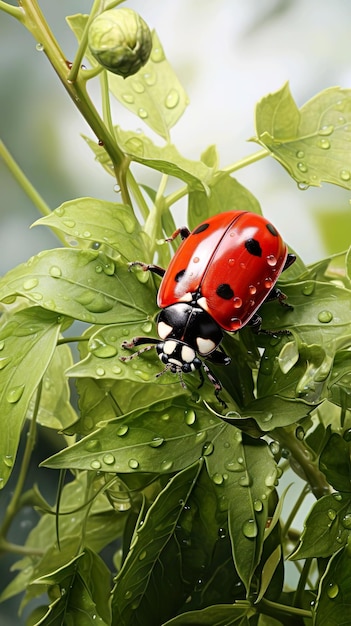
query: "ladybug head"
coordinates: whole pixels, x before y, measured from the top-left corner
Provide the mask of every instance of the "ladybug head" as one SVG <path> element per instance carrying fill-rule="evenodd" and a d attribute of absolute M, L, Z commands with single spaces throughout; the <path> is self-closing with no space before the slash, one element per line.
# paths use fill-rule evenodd
<path fill-rule="evenodd" d="M 211 316 L 199 306 L 183 302 L 179 302 L 162 309 L 158 316 L 157 323 L 158 334 L 165 344 L 173 340 L 168 349 L 172 352 L 176 342 L 181 344 L 177 352 L 177 357 L 184 357 L 184 362 L 191 362 L 195 359 L 196 353 L 205 357 L 212 353 L 222 341 L 223 335 L 222 330 Z"/>
<path fill-rule="evenodd" d="M 202 364 L 201 360 L 197 357 L 194 349 L 190 346 L 182 341 L 172 339 L 168 339 L 157 344 L 156 349 L 158 355 L 162 363 L 166 365 L 165 370 L 174 373 L 182 374 L 183 373 L 188 373 L 200 369 Z"/>

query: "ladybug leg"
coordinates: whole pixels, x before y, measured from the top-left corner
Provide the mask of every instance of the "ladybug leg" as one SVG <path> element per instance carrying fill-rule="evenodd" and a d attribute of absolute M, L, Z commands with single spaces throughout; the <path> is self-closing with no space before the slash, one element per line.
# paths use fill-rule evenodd
<path fill-rule="evenodd" d="M 131 349 L 138 346 L 145 344 L 149 344 L 138 350 L 132 354 L 127 356 L 121 356 L 120 359 L 123 362 L 129 361 L 137 357 L 141 354 L 153 348 L 157 344 L 159 343 L 159 340 L 155 338 L 145 337 L 136 337 L 129 341 L 124 341 L 120 346 L 124 349 Z"/>
<path fill-rule="evenodd" d="M 180 227 L 182 228 L 178 228 L 170 237 L 165 239 L 165 241 L 170 242 L 172 242 L 176 237 L 180 235 L 182 240 L 186 239 L 190 234 L 190 230 L 186 227 Z"/>
<path fill-rule="evenodd" d="M 281 306 L 288 310 L 293 310 L 293 307 L 285 301 L 287 297 L 279 288 L 275 287 L 273 287 L 266 300 L 267 301 L 278 300 Z"/>
<path fill-rule="evenodd" d="M 128 265 L 129 269 L 136 266 L 140 267 L 143 271 L 150 271 L 155 274 L 156 274 L 161 277 L 163 277 L 166 271 L 165 269 L 159 266 L 151 264 L 146 264 L 142 262 L 138 261 L 133 261 L 135 262 L 130 262 Z"/>
<path fill-rule="evenodd" d="M 290 267 L 296 260 L 296 256 L 294 254 L 288 253 L 284 266 L 282 271 L 284 271 Z"/>
<path fill-rule="evenodd" d="M 206 363 L 202 362 L 202 366 L 209 380 L 212 384 L 214 387 L 214 393 L 216 398 L 224 408 L 227 408 L 227 404 L 219 397 L 219 395 L 222 389 L 222 386 L 220 382 L 207 365 Z M 204 381 L 203 376 L 201 370 L 199 370 L 201 381 L 199 388 L 200 387 L 201 387 Z"/>
<path fill-rule="evenodd" d="M 224 349 L 220 346 L 216 350 L 206 357 L 207 360 L 209 360 L 214 363 L 221 365 L 229 365 L 231 361 L 231 358 L 225 353 Z"/>

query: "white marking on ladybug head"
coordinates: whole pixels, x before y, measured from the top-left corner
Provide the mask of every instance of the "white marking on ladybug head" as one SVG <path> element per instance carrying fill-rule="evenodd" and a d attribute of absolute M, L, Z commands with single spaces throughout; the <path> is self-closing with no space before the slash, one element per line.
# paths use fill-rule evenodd
<path fill-rule="evenodd" d="M 162 321 L 160 323 L 159 321 L 157 328 L 159 337 L 164 340 L 165 339 L 169 336 L 173 329 L 172 326 L 169 325 Z"/>
<path fill-rule="evenodd" d="M 183 345 L 181 351 L 181 358 L 184 364 L 185 363 L 191 363 L 195 360 L 196 355 L 195 351 L 189 346 L 187 345 Z"/>
<path fill-rule="evenodd" d="M 210 339 L 206 339 L 201 337 L 196 337 L 196 342 L 199 354 L 202 355 L 207 355 L 214 351 L 216 347 L 216 343 Z"/>
<path fill-rule="evenodd" d="M 164 342 L 164 344 L 163 349 L 165 354 L 168 355 L 168 356 L 173 354 L 176 350 L 176 349 L 178 342 L 174 340 L 168 340 Z"/>
<path fill-rule="evenodd" d="M 191 292 L 187 292 L 179 298 L 179 301 L 182 302 L 191 302 L 192 300 L 192 296 Z"/>
<path fill-rule="evenodd" d="M 197 305 L 198 305 L 204 310 L 209 313 L 210 313 L 207 301 L 205 297 L 203 296 L 197 300 Z"/>

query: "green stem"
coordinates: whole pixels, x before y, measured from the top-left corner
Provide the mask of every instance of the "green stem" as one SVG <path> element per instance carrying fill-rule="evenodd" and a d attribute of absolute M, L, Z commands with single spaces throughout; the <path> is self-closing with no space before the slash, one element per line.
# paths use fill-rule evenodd
<path fill-rule="evenodd" d="M 12 156 L 2 141 L 0 139 L 0 156 L 3 160 L 14 177 L 20 186 L 36 207 L 43 216 L 51 214 L 51 210 L 50 209 L 43 199 L 30 182 Z"/>
<path fill-rule="evenodd" d="M 264 598 L 263 598 L 259 604 L 259 605 L 263 610 L 262 612 L 278 619 L 282 617 L 282 615 L 289 615 L 296 618 L 296 617 L 307 618 L 312 619 L 312 614 L 310 611 L 270 601 Z M 283 623 L 286 624 L 286 622 Z"/>
<path fill-rule="evenodd" d="M 87 93 L 86 86 L 86 82 L 83 76 L 85 71 L 79 72 L 74 82 L 68 79 L 70 71 L 68 62 L 53 35 L 38 5 L 37 0 L 21 0 L 25 15 L 23 22 L 36 40 L 43 46 L 43 50 L 69 95 L 78 109 L 93 131 L 98 139 L 103 145 L 113 164 L 116 176 L 117 182 L 121 188 L 123 201 L 129 205 L 129 198 L 127 194 L 123 194 L 123 185 L 120 184 L 120 171 L 124 176 L 124 171 L 129 160 L 116 143 L 115 138 L 108 129 L 104 123 Z"/>
<path fill-rule="evenodd" d="M 1 10 L 21 21 L 23 21 L 23 12 L 21 8 L 10 5 L 2 0 L 0 0 L 0 10 Z"/>
<path fill-rule="evenodd" d="M 36 556 L 40 557 L 44 555 L 44 550 L 31 547 L 24 546 L 12 543 L 0 538 L 0 553 L 5 552 L 13 553 L 24 556 Z"/>
<path fill-rule="evenodd" d="M 294 594 L 294 598 L 293 603 L 294 606 L 299 605 L 302 601 L 303 596 L 312 563 L 312 558 L 305 559 L 305 561 L 301 575 L 298 584 L 297 588 Z"/>
<path fill-rule="evenodd" d="M 259 151 L 232 164 L 227 166 L 228 167 L 221 168 L 220 172 L 231 173 L 248 166 L 266 157 L 271 155 L 270 151 L 266 149 L 263 149 Z"/>
<path fill-rule="evenodd" d="M 2 538 L 2 543 L 5 538 L 13 520 L 18 511 L 21 507 L 21 495 L 27 475 L 33 449 L 35 444 L 36 436 L 36 421 L 40 405 L 42 386 L 42 380 L 38 386 L 36 396 L 35 403 L 28 433 L 20 470 L 16 486 L 13 493 L 11 500 L 7 507 L 2 525 L 0 531 L 0 538 Z"/>
<path fill-rule="evenodd" d="M 282 537 L 285 537 L 288 533 L 293 521 L 299 510 L 305 498 L 310 492 L 309 484 L 304 486 L 300 494 L 288 516 L 286 521 L 282 529 Z"/>
<path fill-rule="evenodd" d="M 66 79 L 71 82 L 75 82 L 79 71 L 81 67 L 82 61 L 87 47 L 88 39 L 88 33 L 90 25 L 96 14 L 99 10 L 101 4 L 101 0 L 94 0 L 93 6 L 86 24 L 84 30 L 80 43 L 70 70 Z"/>

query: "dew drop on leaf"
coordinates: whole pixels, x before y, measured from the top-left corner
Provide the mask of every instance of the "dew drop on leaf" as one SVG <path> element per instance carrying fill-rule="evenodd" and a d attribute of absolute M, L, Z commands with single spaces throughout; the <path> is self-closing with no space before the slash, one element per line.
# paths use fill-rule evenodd
<path fill-rule="evenodd" d="M 176 107 L 179 102 L 180 96 L 179 97 L 179 93 L 176 89 L 172 88 L 169 92 L 166 97 L 165 101 L 165 105 L 168 109 L 172 109 Z"/>
<path fill-rule="evenodd" d="M 64 225 L 68 228 L 74 228 L 76 226 L 76 222 L 72 219 L 63 219 L 62 221 Z"/>
<path fill-rule="evenodd" d="M 224 479 L 223 475 L 222 474 L 217 472 L 212 477 L 212 481 L 217 485 L 221 485 L 223 483 Z"/>
<path fill-rule="evenodd" d="M 335 520 L 337 516 L 337 512 L 333 509 L 329 509 L 327 512 L 327 515 L 330 520 L 333 521 Z"/>
<path fill-rule="evenodd" d="M 214 449 L 214 446 L 212 442 L 208 442 L 204 444 L 202 452 L 203 456 L 209 456 L 213 453 Z"/>
<path fill-rule="evenodd" d="M 305 434 L 304 430 L 302 426 L 298 426 L 296 429 L 295 434 L 296 438 L 300 440 L 301 442 L 304 439 L 305 435 Z"/>
<path fill-rule="evenodd" d="M 142 107 L 138 109 L 138 114 L 141 119 L 146 119 L 148 116 L 148 112 Z"/>
<path fill-rule="evenodd" d="M 3 370 L 8 364 L 11 360 L 11 358 L 9 357 L 4 357 L 0 358 L 0 370 Z"/>
<path fill-rule="evenodd" d="M 257 512 L 261 512 L 263 508 L 263 504 L 261 500 L 260 499 L 256 499 L 253 504 L 254 506 L 254 510 Z"/>
<path fill-rule="evenodd" d="M 330 147 L 330 141 L 327 139 L 323 138 L 319 140 L 317 144 L 318 146 L 319 147 L 324 150 L 328 150 Z"/>
<path fill-rule="evenodd" d="M 324 136 L 328 136 L 332 134 L 334 130 L 334 126 L 332 125 L 324 125 L 320 130 L 319 128 L 318 134 Z"/>
<path fill-rule="evenodd" d="M 333 320 L 333 315 L 330 311 L 326 310 L 322 310 L 318 315 L 318 320 L 322 323 L 328 323 Z"/>
<path fill-rule="evenodd" d="M 101 377 L 105 375 L 105 370 L 101 367 L 97 367 L 95 371 L 97 376 Z"/>
<path fill-rule="evenodd" d="M 101 469 L 101 462 L 98 460 L 93 460 L 90 465 L 92 469 L 97 470 Z"/>
<path fill-rule="evenodd" d="M 128 426 L 124 424 L 119 427 L 116 432 L 117 436 L 121 437 L 126 435 L 128 432 L 129 428 Z"/>
<path fill-rule="evenodd" d="M 143 78 L 146 84 L 151 87 L 152 86 L 156 83 L 157 77 L 157 75 L 153 72 L 146 72 L 145 74 L 144 72 Z"/>
<path fill-rule="evenodd" d="M 139 466 L 139 462 L 135 459 L 133 458 L 128 461 L 129 468 L 130 467 L 132 469 L 137 469 Z"/>
<path fill-rule="evenodd" d="M 6 394 L 6 399 L 10 404 L 14 404 L 18 402 L 22 396 L 25 388 L 25 385 L 20 385 L 9 389 Z"/>
<path fill-rule="evenodd" d="M 341 169 L 340 176 L 341 180 L 345 181 L 349 181 L 351 177 L 351 174 L 349 170 L 343 169 L 342 171 Z"/>
<path fill-rule="evenodd" d="M 164 460 L 161 465 L 161 471 L 168 471 L 172 468 L 173 464 L 173 461 L 169 460 Z"/>
<path fill-rule="evenodd" d="M 274 456 L 278 455 L 280 451 L 280 445 L 278 441 L 272 441 L 271 443 L 270 441 L 269 447 L 271 451 Z"/>
<path fill-rule="evenodd" d="M 12 456 L 10 455 L 5 455 L 3 461 L 4 459 L 4 463 L 8 468 L 12 468 L 13 466 L 14 461 Z"/>
<path fill-rule="evenodd" d="M 140 552 L 139 557 L 138 557 L 140 561 L 145 559 L 147 554 L 147 552 L 148 551 L 144 550 Z"/>
<path fill-rule="evenodd" d="M 34 288 L 38 285 L 38 280 L 35 278 L 28 278 L 23 284 L 23 288 L 27 291 L 28 291 Z"/>
<path fill-rule="evenodd" d="M 36 50 L 40 52 L 44 51 L 44 45 L 41 43 L 37 43 L 36 46 Z"/>
<path fill-rule="evenodd" d="M 145 88 L 142 82 L 138 80 L 134 80 L 133 82 L 132 80 L 132 87 L 135 92 L 136 93 L 140 94 L 144 92 L 145 90 Z"/>
<path fill-rule="evenodd" d="M 154 47 L 151 53 L 151 60 L 156 63 L 160 62 L 165 59 L 163 49 L 158 47 Z"/>
<path fill-rule="evenodd" d="M 132 94 L 128 93 L 123 93 L 122 96 L 123 100 L 128 104 L 132 104 L 134 101 L 134 96 Z"/>
<path fill-rule="evenodd" d="M 330 599 L 335 599 L 337 596 L 339 592 L 339 588 L 337 584 L 330 583 L 327 590 L 327 594 Z"/>
<path fill-rule="evenodd" d="M 305 154 L 304 151 L 300 150 L 296 152 L 296 156 L 299 160 L 300 159 L 304 158 Z"/>
<path fill-rule="evenodd" d="M 155 436 L 150 443 L 150 447 L 157 448 L 161 446 L 164 442 L 164 440 L 162 437 L 156 436 Z"/>
<path fill-rule="evenodd" d="M 243 533 L 246 537 L 251 539 L 256 537 L 258 533 L 258 530 L 257 525 L 254 519 L 249 519 L 243 524 L 242 529 Z"/>
<path fill-rule="evenodd" d="M 314 291 L 315 287 L 315 283 L 312 281 L 307 281 L 304 285 L 302 289 L 302 291 L 303 295 L 308 296 L 312 295 Z"/>
<path fill-rule="evenodd" d="M 111 465 L 115 463 L 115 457 L 110 453 L 108 453 L 104 455 L 102 460 L 103 460 L 104 463 L 108 465 Z"/>
<path fill-rule="evenodd" d="M 195 423 L 196 419 L 196 415 L 194 411 L 192 410 L 187 410 L 189 411 L 185 411 L 185 422 L 187 425 L 191 425 Z"/>
<path fill-rule="evenodd" d="M 91 439 L 86 442 L 84 447 L 86 451 L 96 451 L 100 450 L 101 446 L 99 440 L 95 439 Z"/>
<path fill-rule="evenodd" d="M 218 535 L 219 539 L 223 539 L 226 538 L 227 534 L 227 532 L 225 528 L 220 527 L 218 530 Z"/>
<path fill-rule="evenodd" d="M 252 480 L 251 476 L 247 473 L 240 477 L 239 481 L 238 481 L 240 486 L 244 487 L 248 487 L 252 485 Z"/>
<path fill-rule="evenodd" d="M 62 269 L 57 266 L 51 266 L 49 270 L 50 277 L 51 276 L 55 278 L 58 278 L 62 276 Z"/>
<path fill-rule="evenodd" d="M 343 434 L 343 437 L 346 442 L 350 442 L 351 440 L 351 428 L 347 429 Z"/>
<path fill-rule="evenodd" d="M 343 527 L 349 530 L 350 528 L 351 530 L 351 513 L 348 513 L 343 517 L 342 522 Z"/>
<path fill-rule="evenodd" d="M 1 352 L 4 348 L 5 344 L 4 340 L 1 340 L 0 343 L 0 350 Z"/>

